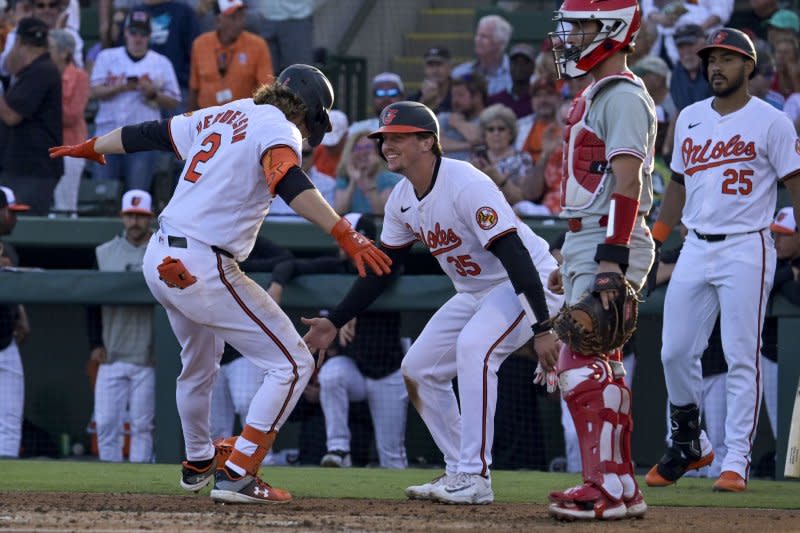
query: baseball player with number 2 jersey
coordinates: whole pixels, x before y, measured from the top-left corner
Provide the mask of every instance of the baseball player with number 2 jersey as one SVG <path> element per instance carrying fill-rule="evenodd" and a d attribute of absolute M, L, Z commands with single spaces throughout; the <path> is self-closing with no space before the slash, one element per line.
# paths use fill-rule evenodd
<path fill-rule="evenodd" d="M 284 70 L 274 84 L 262 86 L 253 97 L 169 119 L 127 126 L 77 145 L 51 148 L 51 157 L 68 155 L 104 161 L 102 154 L 171 149 L 187 162 L 172 198 L 159 217 L 160 228 L 151 239 L 143 260 L 143 275 L 154 297 L 163 305 L 180 345 L 183 368 L 177 382 L 176 397 L 188 459 L 183 464 L 181 487 L 196 492 L 213 481 L 212 500 L 231 503 L 280 503 L 292 500 L 290 492 L 269 486 L 258 477 L 258 471 L 279 430 L 293 409 L 315 368 L 313 357 L 291 322 L 265 290 L 245 275 L 237 264 L 248 257 L 273 197 L 279 195 L 297 212 L 336 238 L 340 246 L 354 259 L 360 274 L 365 275 L 365 262 L 377 275 L 389 274 L 389 259 L 333 211 L 300 168 L 302 138 L 306 136 L 314 147 L 330 127 L 328 113 L 333 103 L 332 85 L 318 69 L 307 65 L 293 65 Z M 226 341 L 265 373 L 263 382 L 253 397 L 241 435 L 230 445 L 216 450 L 209 433 L 210 397 Z"/>
<path fill-rule="evenodd" d="M 789 117 L 748 93 L 748 77 L 752 77 L 757 59 L 752 41 L 741 31 L 725 27 L 714 32 L 700 53 L 714 96 L 685 108 L 677 119 L 671 168 L 674 173 L 652 235 L 662 243 L 680 218 L 689 231 L 667 289 L 664 311 L 662 357 L 670 405 L 672 445 L 647 475 L 648 486 L 667 486 L 679 479 L 687 470 L 700 468 L 713 461 L 715 453 L 701 428 L 699 407 L 703 388 L 701 357 L 715 322 L 720 315 L 722 347 L 728 366 L 725 442 L 728 451 L 722 462 L 722 472 L 712 488 L 718 491 L 739 492 L 745 490 L 751 463 L 752 446 L 760 408 L 762 380 L 760 361 L 761 333 L 776 262 L 774 243 L 769 230 L 776 204 L 777 182 L 783 181 L 791 193 L 796 214 L 800 205 L 800 143 Z"/>
<path fill-rule="evenodd" d="M 457 293 L 434 314 L 404 358 L 401 366 L 409 396 L 444 456 L 447 472 L 428 483 L 406 488 L 408 498 L 463 504 L 485 504 L 493 502 L 490 471 L 497 389 L 497 371 L 507 356 L 535 336 L 534 343 L 543 368 L 554 368 L 559 346 L 547 320 L 559 309 L 561 297 L 544 289 L 548 274 L 558 267 L 546 243 L 517 218 L 498 188 L 485 174 L 468 163 L 441 157 L 438 122 L 432 111 L 421 103 L 404 101 L 388 105 L 380 115 L 379 129 L 372 133 L 390 170 L 407 177 L 395 186 L 387 202 L 380 244 L 396 265 L 402 263 L 417 240 L 430 250 L 454 285 Z M 312 328 L 305 337 L 310 348 L 326 349 L 340 328 L 366 307 L 388 286 L 388 278 L 368 277 L 357 281 L 343 301 L 325 318 L 303 319 Z M 458 376 L 460 403 L 456 398 L 451 381 Z"/>

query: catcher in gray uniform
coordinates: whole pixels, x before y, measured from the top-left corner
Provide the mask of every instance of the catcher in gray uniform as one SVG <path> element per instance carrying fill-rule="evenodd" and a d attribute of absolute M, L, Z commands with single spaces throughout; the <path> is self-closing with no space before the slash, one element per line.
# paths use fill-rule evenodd
<path fill-rule="evenodd" d="M 556 66 L 561 77 L 593 76 L 594 82 L 581 92 L 572 103 L 566 123 L 561 216 L 568 219 L 569 230 L 562 250 L 564 265 L 550 276 L 549 288 L 565 291 L 567 306 L 555 320 L 555 329 L 564 342 L 558 364 L 558 384 L 574 421 L 581 451 L 583 484 L 565 490 L 550 493 L 550 511 L 556 518 L 593 520 L 643 516 L 647 507 L 635 481 L 630 446 L 632 423 L 630 389 L 624 384 L 621 348 L 634 329 L 636 317 L 636 291 L 641 287 L 654 259 L 654 247 L 644 216 L 652 205 L 651 173 L 657 122 L 654 105 L 641 80 L 627 69 L 627 58 L 642 20 L 637 0 L 594 3 L 589 0 L 566 0 L 556 15 L 557 30 L 550 34 Z"/>

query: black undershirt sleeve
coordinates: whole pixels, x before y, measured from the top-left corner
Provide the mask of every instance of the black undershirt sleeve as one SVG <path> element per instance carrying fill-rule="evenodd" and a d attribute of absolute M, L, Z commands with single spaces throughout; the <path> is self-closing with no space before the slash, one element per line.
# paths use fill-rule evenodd
<path fill-rule="evenodd" d="M 489 250 L 500 260 L 507 272 L 513 287 L 516 293 L 525 295 L 535 315 L 538 324 L 550 318 L 543 286 L 540 279 L 539 274 L 527 250 L 516 232 L 512 232 L 500 237 L 490 245 Z"/>
<path fill-rule="evenodd" d="M 275 188 L 275 193 L 279 196 L 289 205 L 303 191 L 315 188 L 308 176 L 303 170 L 296 166 L 292 166 L 279 182 Z"/>
<path fill-rule="evenodd" d="M 333 323 L 336 328 L 340 328 L 372 304 L 397 277 L 410 252 L 412 245 L 401 248 L 389 248 L 381 247 L 382 251 L 388 255 L 392 261 L 392 275 L 377 276 L 368 269 L 366 278 L 357 278 L 341 302 L 332 310 L 327 318 Z"/>
<path fill-rule="evenodd" d="M 671 181 L 673 181 L 683 186 L 685 186 L 685 182 L 684 175 L 673 171 L 671 175 Z"/>
<path fill-rule="evenodd" d="M 138 124 L 122 127 L 121 138 L 123 147 L 126 153 L 131 153 L 155 150 L 173 152 L 173 146 L 169 132 L 169 119 L 163 119 L 163 120 L 143 122 Z"/>

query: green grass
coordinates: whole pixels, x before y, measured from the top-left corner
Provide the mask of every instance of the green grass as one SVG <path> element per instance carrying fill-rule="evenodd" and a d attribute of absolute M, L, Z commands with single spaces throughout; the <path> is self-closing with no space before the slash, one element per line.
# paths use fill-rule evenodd
<path fill-rule="evenodd" d="M 141 493 L 172 495 L 187 494 L 178 487 L 179 467 L 172 465 L 140 465 L 61 461 L 0 461 L 0 491 L 92 492 Z M 262 469 L 262 475 L 272 484 L 289 489 L 297 497 L 399 499 L 403 499 L 403 488 L 426 481 L 438 474 L 436 470 L 409 469 L 404 471 L 357 468 L 344 470 L 309 467 L 272 467 Z M 714 493 L 711 489 L 713 480 L 685 478 L 676 486 L 658 489 L 644 488 L 648 504 L 660 506 L 741 507 L 787 509 L 800 509 L 800 483 L 751 480 L 747 492 L 739 494 Z M 576 475 L 535 472 L 497 471 L 493 473 L 493 484 L 497 502 L 521 502 L 546 503 L 548 491 L 577 484 L 580 478 Z"/>

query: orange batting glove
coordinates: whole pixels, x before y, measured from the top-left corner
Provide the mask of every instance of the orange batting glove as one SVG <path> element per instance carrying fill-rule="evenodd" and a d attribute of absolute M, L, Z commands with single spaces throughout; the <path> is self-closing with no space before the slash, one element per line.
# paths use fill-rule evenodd
<path fill-rule="evenodd" d="M 368 239 L 353 229 L 349 221 L 342 217 L 334 226 L 331 231 L 331 235 L 336 239 L 339 245 L 353 260 L 361 277 L 366 277 L 366 272 L 364 266 L 365 262 L 375 274 L 379 276 L 390 273 L 391 260 L 385 253 L 380 250 Z"/>
<path fill-rule="evenodd" d="M 49 148 L 50 158 L 55 158 L 67 156 L 92 160 L 104 165 L 107 164 L 104 155 L 96 152 L 94 147 L 97 137 L 93 137 L 80 144 L 59 146 Z"/>

